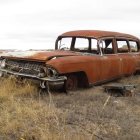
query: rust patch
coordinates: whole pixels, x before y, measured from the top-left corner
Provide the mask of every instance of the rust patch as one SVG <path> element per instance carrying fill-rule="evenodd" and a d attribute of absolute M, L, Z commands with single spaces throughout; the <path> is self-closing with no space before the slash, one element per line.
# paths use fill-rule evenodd
<path fill-rule="evenodd" d="M 24 76 L 25 70 L 26 70 L 26 76 L 32 77 L 32 71 L 30 76 L 28 73 L 27 68 L 31 67 L 31 71 L 37 67 L 41 65 L 41 69 L 39 69 L 39 75 L 43 75 L 42 74 L 42 65 L 44 70 L 43 74 L 49 72 L 52 77 L 53 81 L 55 85 L 55 79 L 57 82 L 58 76 L 65 76 L 74 75 L 82 78 L 78 78 L 79 82 L 87 83 L 80 80 L 82 79 L 86 79 L 89 85 L 95 85 L 99 84 L 119 78 L 126 75 L 131 75 L 140 70 L 139 62 L 140 58 L 140 42 L 138 38 L 132 35 L 122 33 L 114 32 L 103 31 L 93 30 L 81 30 L 79 31 L 73 31 L 67 32 L 59 36 L 56 41 L 56 50 L 52 51 L 43 50 L 37 51 L 33 50 L 27 51 L 2 51 L 1 56 L 1 63 L 1 72 L 6 72 L 7 68 L 5 64 L 12 61 L 12 66 L 16 61 L 16 66 L 21 66 L 20 71 L 13 72 L 14 70 L 9 69 L 8 72 L 12 74 Z M 69 44 L 63 43 L 67 46 L 65 47 L 69 46 L 69 50 L 63 50 L 58 47 L 61 43 L 63 37 L 70 37 L 71 40 Z M 128 51 L 126 52 L 121 51 L 120 53 L 118 50 L 118 41 L 126 42 L 126 45 L 122 44 L 120 48 L 128 47 Z M 75 44 L 79 37 L 87 40 L 87 44 L 83 43 L 83 47 L 80 43 L 76 46 Z M 137 52 L 133 52 L 130 50 L 136 47 L 134 45 L 133 48 L 130 44 L 130 41 L 134 42 L 137 46 Z M 69 81 L 69 87 L 73 85 L 78 85 L 72 83 L 72 77 Z M 97 44 L 92 43 L 94 37 Z M 63 77 L 61 83 L 66 79 Z M 85 78 L 81 77 L 84 76 Z"/>

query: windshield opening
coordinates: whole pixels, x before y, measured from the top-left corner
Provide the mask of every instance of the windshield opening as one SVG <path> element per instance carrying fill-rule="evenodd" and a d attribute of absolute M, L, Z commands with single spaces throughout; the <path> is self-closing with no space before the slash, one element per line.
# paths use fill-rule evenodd
<path fill-rule="evenodd" d="M 59 39 L 57 43 L 57 49 L 60 50 L 67 50 L 79 52 L 85 52 L 97 54 L 99 53 L 97 45 L 97 40 L 93 38 L 77 37 L 63 37 Z"/>
<path fill-rule="evenodd" d="M 70 50 L 71 46 L 72 38 L 70 37 L 66 37 L 68 38 L 61 38 L 58 42 L 58 49 L 61 50 Z"/>

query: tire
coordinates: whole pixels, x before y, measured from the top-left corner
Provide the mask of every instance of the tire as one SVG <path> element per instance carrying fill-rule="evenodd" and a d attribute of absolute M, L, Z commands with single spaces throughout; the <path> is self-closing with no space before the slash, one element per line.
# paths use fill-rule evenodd
<path fill-rule="evenodd" d="M 72 74 L 70 75 L 68 75 L 67 78 L 65 85 L 66 90 L 68 91 L 72 91 L 77 89 L 78 87 L 78 79 L 76 75 Z"/>

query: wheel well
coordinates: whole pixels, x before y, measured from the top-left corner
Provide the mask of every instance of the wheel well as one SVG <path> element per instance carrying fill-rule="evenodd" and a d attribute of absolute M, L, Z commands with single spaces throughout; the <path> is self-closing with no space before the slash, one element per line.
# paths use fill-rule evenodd
<path fill-rule="evenodd" d="M 69 76 L 69 75 L 73 75 L 77 76 L 78 82 L 78 86 L 81 87 L 88 87 L 89 85 L 88 79 L 86 73 L 82 71 L 78 72 L 76 72 L 64 74 L 64 75 Z M 80 83 L 80 81 L 81 81 L 81 82 Z"/>

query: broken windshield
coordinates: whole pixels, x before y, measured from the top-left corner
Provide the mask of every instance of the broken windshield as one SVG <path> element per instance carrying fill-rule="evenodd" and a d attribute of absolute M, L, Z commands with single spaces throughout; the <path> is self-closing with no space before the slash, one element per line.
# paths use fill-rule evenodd
<path fill-rule="evenodd" d="M 98 52 L 97 41 L 96 39 L 92 38 L 76 37 L 62 37 L 58 42 L 57 49 L 60 50 L 68 50 L 80 52 L 86 52 L 90 53 L 94 52 L 92 53 L 96 52 L 94 53 Z"/>

